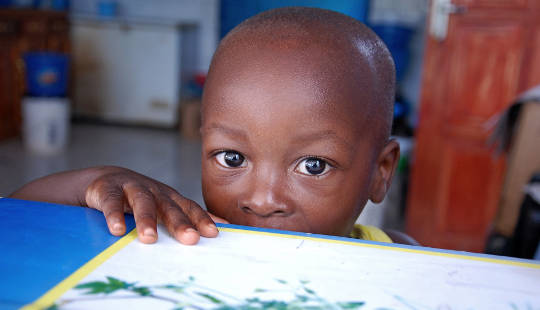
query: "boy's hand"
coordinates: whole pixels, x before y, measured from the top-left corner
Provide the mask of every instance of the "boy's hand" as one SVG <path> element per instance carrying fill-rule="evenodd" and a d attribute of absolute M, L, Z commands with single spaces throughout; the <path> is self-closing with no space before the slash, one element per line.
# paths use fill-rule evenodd
<path fill-rule="evenodd" d="M 129 212 L 134 214 L 139 240 L 144 243 L 154 243 L 157 239 L 157 233 L 156 229 L 158 218 L 163 222 L 172 236 L 183 244 L 190 245 L 198 243 L 200 235 L 207 237 L 217 237 L 218 231 L 213 221 L 225 223 L 227 222 L 204 211 L 196 202 L 184 197 L 167 185 L 127 169 L 115 167 L 111 167 L 109 172 L 103 174 L 91 182 L 86 190 L 84 199 L 87 206 L 103 211 L 109 229 L 112 234 L 117 236 L 122 235 L 126 232 L 124 213 Z"/>

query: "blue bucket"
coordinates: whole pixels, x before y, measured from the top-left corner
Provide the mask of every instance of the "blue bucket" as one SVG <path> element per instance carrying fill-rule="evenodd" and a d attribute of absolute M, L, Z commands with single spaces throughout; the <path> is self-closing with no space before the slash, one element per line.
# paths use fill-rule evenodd
<path fill-rule="evenodd" d="M 396 24 L 381 24 L 379 25 L 373 25 L 371 27 L 374 31 L 384 42 L 386 44 L 392 55 L 396 66 L 396 76 L 399 81 L 402 78 L 408 66 L 410 55 L 409 44 L 414 33 L 413 29 Z"/>
<path fill-rule="evenodd" d="M 69 58 L 66 54 L 47 52 L 30 52 L 23 55 L 26 67 L 26 73 L 27 91 L 30 96 L 43 97 L 61 97 L 66 95 L 67 87 L 69 64 Z"/>

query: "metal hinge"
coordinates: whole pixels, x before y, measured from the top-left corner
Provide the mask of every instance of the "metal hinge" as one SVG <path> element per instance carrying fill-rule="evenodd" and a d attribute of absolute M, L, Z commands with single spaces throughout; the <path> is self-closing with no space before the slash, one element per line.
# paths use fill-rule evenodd
<path fill-rule="evenodd" d="M 443 41 L 447 36 L 449 17 L 450 14 L 461 14 L 466 12 L 466 7 L 464 6 L 455 5 L 449 0 L 434 0 L 431 7 L 429 32 L 432 37 L 439 41 Z"/>

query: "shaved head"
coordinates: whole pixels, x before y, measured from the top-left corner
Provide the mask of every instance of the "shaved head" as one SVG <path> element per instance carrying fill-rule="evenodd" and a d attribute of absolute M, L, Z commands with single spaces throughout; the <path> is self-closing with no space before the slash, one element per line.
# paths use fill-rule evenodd
<path fill-rule="evenodd" d="M 364 25 L 350 17 L 331 11 L 312 8 L 282 8 L 265 12 L 248 19 L 231 31 L 221 42 L 213 58 L 203 94 L 201 134 L 202 140 L 202 188 L 207 208 L 210 212 L 234 224 L 346 236 L 350 231 L 368 199 L 381 202 L 388 188 L 399 157 L 399 145 L 389 137 L 391 126 L 395 79 L 393 62 L 390 54 L 380 39 Z"/>
<path fill-rule="evenodd" d="M 235 66 L 247 65 L 242 58 L 238 57 L 240 51 L 261 55 L 270 54 L 289 53 L 287 58 L 316 58 L 310 65 L 318 71 L 316 85 L 329 85 L 325 79 L 341 83 L 339 91 L 354 92 L 355 103 L 360 108 L 358 121 L 369 122 L 371 132 L 382 146 L 389 136 L 392 122 L 395 87 L 395 69 L 391 55 L 382 41 L 366 26 L 355 19 L 340 13 L 324 9 L 301 7 L 286 7 L 263 12 L 246 20 L 231 31 L 221 42 L 214 56 L 208 75 L 207 86 L 211 85 L 215 77 L 214 73 L 223 64 Z M 327 95 L 331 90 L 322 88 L 318 90 L 321 96 Z M 306 75 L 300 70 L 292 73 L 301 76 Z M 203 112 L 206 107 L 203 99 Z M 257 65 L 251 62 L 252 67 Z M 348 88 L 343 84 L 348 84 Z"/>

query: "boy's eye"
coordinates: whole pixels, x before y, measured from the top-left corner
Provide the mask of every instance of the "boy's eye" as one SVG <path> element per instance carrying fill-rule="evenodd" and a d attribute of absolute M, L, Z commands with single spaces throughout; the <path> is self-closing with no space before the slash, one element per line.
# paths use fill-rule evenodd
<path fill-rule="evenodd" d="M 233 168 L 242 167 L 246 166 L 246 162 L 244 156 L 237 152 L 231 151 L 224 151 L 217 154 L 216 155 L 216 159 L 220 165 L 221 165 L 228 168 Z"/>
<path fill-rule="evenodd" d="M 330 165 L 326 161 L 319 158 L 314 157 L 310 157 L 302 160 L 295 169 L 298 172 L 308 175 L 321 175 L 327 173 L 330 169 Z"/>

